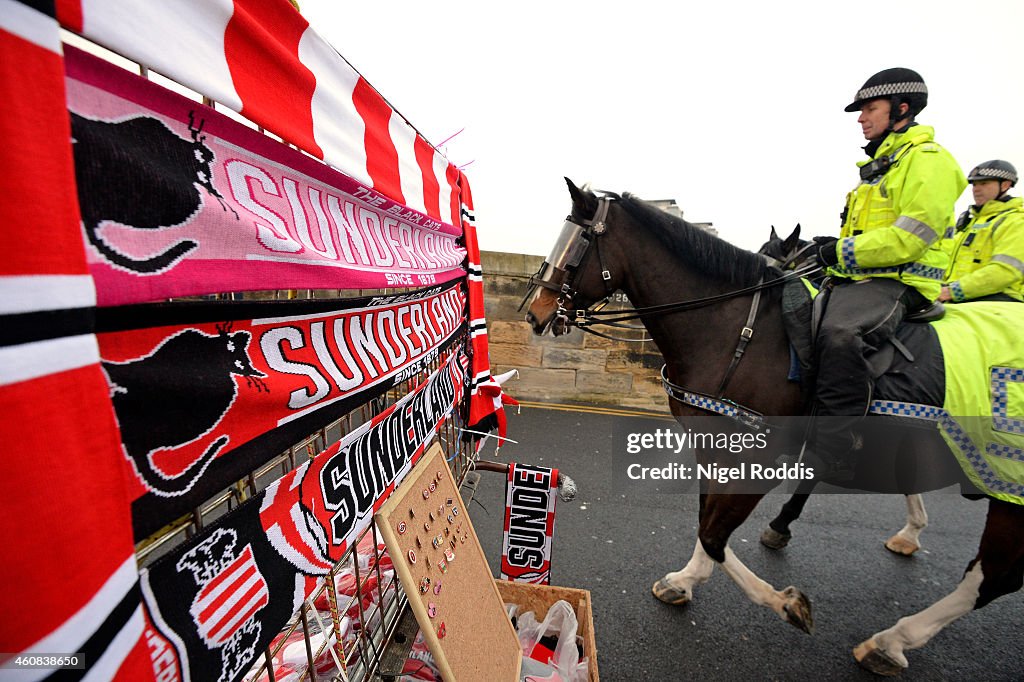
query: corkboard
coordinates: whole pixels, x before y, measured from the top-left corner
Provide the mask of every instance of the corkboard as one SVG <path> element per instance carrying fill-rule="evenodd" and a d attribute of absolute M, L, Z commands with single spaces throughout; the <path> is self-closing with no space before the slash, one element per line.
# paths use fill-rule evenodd
<path fill-rule="evenodd" d="M 520 676 L 521 654 L 518 638 L 504 610 L 503 603 L 440 446 L 435 443 L 395 492 L 381 507 L 374 517 L 427 644 L 446 682 L 504 681 L 517 682 Z M 421 593 L 421 582 L 424 577 L 431 579 L 426 593 Z M 454 552 L 454 559 L 448 561 L 445 557 L 445 549 Z M 443 543 L 435 548 L 432 541 L 439 536 Z M 416 554 L 416 563 L 409 561 L 410 549 Z M 436 610 L 432 616 L 427 610 L 432 603 Z M 445 636 L 438 637 L 442 623 Z M 435 592 L 437 581 L 441 583 L 440 592 Z M 443 560 L 446 566 L 443 572 L 439 565 Z M 404 532 L 398 532 L 404 522 Z"/>

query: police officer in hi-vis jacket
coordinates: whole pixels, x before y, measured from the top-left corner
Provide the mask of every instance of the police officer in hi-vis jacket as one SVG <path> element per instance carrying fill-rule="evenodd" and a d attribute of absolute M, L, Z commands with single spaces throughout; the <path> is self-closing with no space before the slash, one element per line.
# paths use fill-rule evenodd
<path fill-rule="evenodd" d="M 874 385 L 864 355 L 890 338 L 907 313 L 929 305 L 938 298 L 949 261 L 940 241 L 954 219 L 954 204 L 966 186 L 965 176 L 953 156 L 934 140 L 934 128 L 917 124 L 915 118 L 927 104 L 927 88 L 922 76 L 909 68 L 890 68 L 872 75 L 857 92 L 846 112 L 860 112 L 857 120 L 868 143 L 864 148 L 869 158 L 859 163 L 860 183 L 848 194 L 839 238 L 815 237 L 817 262 L 826 268 L 830 292 L 817 338 L 816 431 L 810 450 L 820 461 L 822 478 L 839 482 L 852 476 L 852 451 L 857 447 L 852 428 L 867 412 Z"/>
<path fill-rule="evenodd" d="M 968 177 L 974 197 L 974 204 L 960 216 L 951 239 L 947 243 L 951 253 L 951 265 L 938 300 L 957 302 L 980 300 L 1024 301 L 1024 199 L 1007 194 L 1018 180 L 1017 170 L 1006 160 L 991 160 L 980 164 L 972 170 Z"/>

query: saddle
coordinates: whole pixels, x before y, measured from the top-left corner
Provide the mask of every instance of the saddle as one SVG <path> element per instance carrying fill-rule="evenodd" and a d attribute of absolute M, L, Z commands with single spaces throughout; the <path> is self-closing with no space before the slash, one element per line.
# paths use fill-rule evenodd
<path fill-rule="evenodd" d="M 892 338 L 879 348 L 869 353 L 867 359 L 875 383 L 874 398 L 879 399 L 942 406 L 945 392 L 945 373 L 942 349 L 937 335 L 927 323 L 941 318 L 945 313 L 941 303 L 935 303 L 907 315 Z M 827 291 L 812 298 L 810 284 L 800 279 L 784 284 L 782 300 L 782 317 L 791 348 L 791 365 L 788 380 L 799 383 L 807 404 L 812 404 L 817 370 L 814 342 L 824 310 Z"/>
<path fill-rule="evenodd" d="M 1017 504 L 1024 504 L 1024 375 L 1024 350 L 1020 343 L 1022 325 L 1017 303 L 990 302 L 952 307 L 940 322 L 935 309 L 908 317 L 897 329 L 893 342 L 880 347 L 868 357 L 874 382 L 870 410 L 880 426 L 923 428 L 940 434 L 963 474 L 962 491 L 975 500 L 978 493 Z M 792 350 L 791 380 L 799 381 L 808 409 L 814 402 L 815 373 L 813 341 L 822 306 L 813 304 L 810 289 L 803 281 L 788 282 L 783 289 L 782 315 Z M 947 385 L 944 351 L 964 366 Z"/>

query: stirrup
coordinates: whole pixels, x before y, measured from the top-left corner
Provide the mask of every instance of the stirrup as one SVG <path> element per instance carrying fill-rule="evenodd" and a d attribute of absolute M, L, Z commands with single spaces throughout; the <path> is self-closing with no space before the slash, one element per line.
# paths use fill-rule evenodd
<path fill-rule="evenodd" d="M 813 447 L 806 447 L 801 456 L 801 462 L 814 469 L 814 479 L 820 482 L 829 483 L 842 483 L 851 481 L 855 476 L 855 461 L 851 452 L 837 457 L 826 457 Z"/>
<path fill-rule="evenodd" d="M 852 481 L 855 477 L 855 464 L 847 458 L 835 460 L 827 460 L 814 452 L 810 452 L 808 456 L 804 458 L 804 463 L 814 468 L 814 479 L 820 482 L 836 484 Z"/>
<path fill-rule="evenodd" d="M 905 321 L 917 323 L 926 323 L 941 319 L 945 313 L 945 308 L 943 303 L 939 301 L 934 301 L 928 306 L 910 313 L 905 317 Z"/>

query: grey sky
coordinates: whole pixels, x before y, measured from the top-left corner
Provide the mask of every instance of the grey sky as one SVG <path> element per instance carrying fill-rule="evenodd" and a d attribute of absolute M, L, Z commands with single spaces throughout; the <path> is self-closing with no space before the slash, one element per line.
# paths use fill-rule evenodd
<path fill-rule="evenodd" d="M 614 191 L 630 191 L 648 199 L 676 199 L 689 220 L 713 222 L 725 239 L 751 250 L 763 242 L 772 223 L 785 232 L 801 221 L 805 235 L 836 234 L 844 197 L 857 181 L 855 162 L 864 157 L 857 115 L 842 110 L 866 78 L 883 67 L 904 66 L 920 71 L 930 88 L 930 104 L 917 120 L 936 127 L 938 141 L 952 152 L 965 170 L 988 158 L 1006 158 L 1024 170 L 1024 52 L 1019 48 L 1024 17 L 1021 0 L 864 2 L 752 1 L 709 3 L 527 1 L 503 4 L 450 0 L 446 2 L 336 3 L 329 0 L 299 0 L 310 23 L 419 130 L 457 165 L 468 164 L 482 248 L 545 255 L 570 205 L 562 176 Z M 959 211 L 969 205 L 969 189 L 956 204 Z"/>

